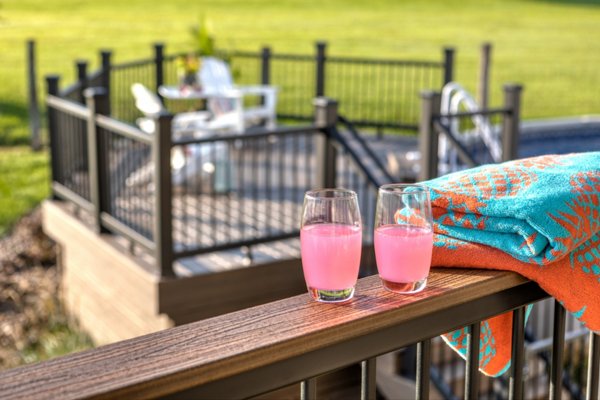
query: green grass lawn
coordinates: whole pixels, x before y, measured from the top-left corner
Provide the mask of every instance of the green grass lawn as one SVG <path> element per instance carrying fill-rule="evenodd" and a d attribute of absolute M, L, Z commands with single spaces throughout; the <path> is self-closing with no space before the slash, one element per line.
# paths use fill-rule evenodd
<path fill-rule="evenodd" d="M 40 161 L 42 157 L 20 150 L 17 165 L 10 167 L 16 156 L 5 148 L 28 142 L 25 69 L 25 42 L 29 37 L 37 40 L 40 93 L 44 90 L 43 76 L 50 73 L 60 73 L 63 85 L 73 82 L 75 72 L 74 61 L 80 59 L 89 60 L 91 69 L 97 66 L 99 49 L 112 49 L 115 62 L 151 56 L 151 43 L 159 41 L 166 43 L 168 52 L 183 51 L 191 48 L 189 29 L 204 14 L 212 24 L 218 47 L 253 50 L 269 43 L 275 52 L 313 53 L 315 41 L 321 39 L 328 41 L 330 54 L 393 58 L 439 60 L 442 46 L 451 45 L 457 48 L 456 79 L 472 90 L 476 90 L 479 48 L 483 40 L 494 43 L 492 78 L 492 104 L 500 104 L 502 82 L 516 81 L 525 84 L 523 115 L 527 118 L 600 113 L 600 98 L 597 94 L 600 78 L 597 67 L 600 63 L 600 1 L 469 1 L 410 1 L 377 0 L 368 2 L 339 0 L 277 1 L 205 1 L 193 2 L 177 0 L 162 2 L 144 0 L 89 2 L 70 0 L 12 0 L 3 2 L 0 11 L 0 144 L 2 165 L 5 172 L 0 178 L 3 191 L 0 232 L 5 231 L 15 218 L 47 194 L 47 185 L 26 175 L 44 176 L 46 164 Z M 32 169 L 19 167 L 28 164 Z"/>
<path fill-rule="evenodd" d="M 0 152 L 0 237 L 4 234 L 6 230 L 17 218 L 30 210 L 49 194 L 48 164 L 48 155 L 44 152 L 33 153 L 28 147 L 23 146 L 3 147 Z"/>

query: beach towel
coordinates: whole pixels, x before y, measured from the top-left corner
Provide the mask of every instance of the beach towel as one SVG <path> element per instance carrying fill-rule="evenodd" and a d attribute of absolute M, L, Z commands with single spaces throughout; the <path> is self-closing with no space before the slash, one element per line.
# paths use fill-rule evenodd
<path fill-rule="evenodd" d="M 600 331 L 600 151 L 562 155 L 547 155 L 479 167 L 446 175 L 423 183 L 430 188 L 435 235 L 432 266 L 486 268 L 514 271 L 536 282 L 592 331 Z M 512 315 L 508 313 L 482 322 L 480 341 L 480 371 L 497 377 L 510 367 Z M 467 327 L 443 336 L 447 343 L 462 355 L 466 355 L 466 341 Z"/>

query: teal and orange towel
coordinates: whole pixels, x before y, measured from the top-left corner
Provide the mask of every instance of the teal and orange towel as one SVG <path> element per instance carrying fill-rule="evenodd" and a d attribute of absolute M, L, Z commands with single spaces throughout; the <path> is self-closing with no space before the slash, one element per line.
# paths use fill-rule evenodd
<path fill-rule="evenodd" d="M 549 155 L 484 166 L 446 175 L 423 183 L 430 188 L 435 234 L 432 266 L 440 266 L 485 268 L 514 271 L 536 282 L 592 331 L 600 331 L 600 225 L 600 151 L 562 155 Z M 480 369 L 487 374 L 495 376 L 504 372 L 510 364 L 512 318 L 509 313 L 482 322 Z M 445 340 L 460 353 L 465 354 L 465 328 L 446 335 Z"/>

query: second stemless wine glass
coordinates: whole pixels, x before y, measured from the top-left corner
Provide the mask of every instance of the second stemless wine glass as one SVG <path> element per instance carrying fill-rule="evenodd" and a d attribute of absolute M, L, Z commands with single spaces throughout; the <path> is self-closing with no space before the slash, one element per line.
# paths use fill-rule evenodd
<path fill-rule="evenodd" d="M 306 192 L 302 211 L 301 234 L 301 256 L 304 275 L 309 293 L 316 300 L 322 302 L 341 302 L 349 300 L 353 297 L 359 271 L 362 243 L 362 229 L 357 197 L 356 193 L 350 190 L 340 189 L 323 189 Z"/>
<path fill-rule="evenodd" d="M 374 241 L 377 268 L 383 285 L 387 290 L 398 293 L 416 293 L 425 288 L 431 264 L 433 241 L 432 216 L 428 187 L 416 184 L 391 184 L 379 187 L 376 209 Z"/>

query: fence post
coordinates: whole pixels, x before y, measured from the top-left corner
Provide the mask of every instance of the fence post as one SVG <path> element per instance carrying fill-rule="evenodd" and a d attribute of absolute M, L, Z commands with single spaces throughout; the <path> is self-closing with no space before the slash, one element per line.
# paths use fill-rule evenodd
<path fill-rule="evenodd" d="M 108 106 L 106 115 L 111 115 L 111 91 L 110 87 L 111 83 L 111 62 L 112 52 L 109 50 L 102 50 L 100 53 L 100 58 L 102 71 L 101 86 L 105 88 L 106 94 L 108 100 L 107 105 Z"/>
<path fill-rule="evenodd" d="M 85 104 L 86 98 L 85 100 L 84 92 L 88 85 L 87 78 L 87 61 L 83 60 L 77 60 L 76 63 L 76 72 L 77 78 L 79 85 L 79 100 L 81 104 Z"/>
<path fill-rule="evenodd" d="M 89 114 L 87 125 L 87 141 L 88 161 L 90 192 L 90 198 L 94 208 L 95 229 L 97 233 L 107 233 L 108 231 L 102 224 L 101 214 L 108 210 L 109 204 L 107 178 L 107 172 L 108 166 L 106 161 L 107 155 L 106 149 L 103 148 L 103 142 L 96 123 L 96 115 L 106 115 L 108 107 L 108 102 L 107 91 L 102 87 L 87 88 L 84 93 Z"/>
<path fill-rule="evenodd" d="M 489 82 L 491 62 L 491 53 L 492 47 L 491 43 L 487 42 L 482 44 L 481 48 L 481 52 L 479 84 L 479 102 L 481 109 L 487 109 L 489 102 Z"/>
<path fill-rule="evenodd" d="M 444 65 L 443 86 L 450 82 L 453 81 L 454 61 L 455 49 L 451 47 L 446 47 L 443 49 L 444 53 Z"/>
<path fill-rule="evenodd" d="M 317 170 L 317 179 L 321 179 L 321 188 L 334 188 L 336 185 L 336 165 L 337 151 L 333 144 L 333 134 L 334 136 L 338 117 L 338 101 L 323 97 L 314 99 L 313 104 L 315 108 L 315 125 L 320 128 L 323 135 L 317 138 L 316 147 L 317 160 L 321 160 Z"/>
<path fill-rule="evenodd" d="M 518 158 L 518 150 L 520 138 L 520 118 L 521 96 L 523 86 L 516 84 L 507 84 L 503 86 L 504 92 L 504 107 L 510 111 L 504 115 L 502 130 L 502 161 L 508 161 Z"/>
<path fill-rule="evenodd" d="M 270 69 L 271 55 L 271 51 L 270 47 L 263 47 L 261 51 L 261 84 L 266 85 L 270 85 Z M 265 99 L 263 95 L 261 99 L 261 104 L 265 105 Z"/>
<path fill-rule="evenodd" d="M 264 85 L 270 85 L 270 73 L 271 51 L 270 47 L 263 47 L 261 53 L 261 83 Z"/>
<path fill-rule="evenodd" d="M 27 41 L 27 61 L 28 65 L 27 76 L 28 86 L 29 108 L 29 118 L 31 134 L 31 146 L 34 151 L 40 151 L 42 146 L 40 135 L 40 129 L 41 125 L 37 91 L 36 68 L 35 47 L 35 41 L 31 39 Z"/>
<path fill-rule="evenodd" d="M 152 150 L 152 155 L 155 168 L 154 183 L 155 188 L 154 229 L 155 255 L 157 267 L 162 277 L 171 277 L 175 276 L 172 265 L 174 260 L 173 253 L 172 222 L 172 187 L 171 164 L 171 150 L 172 146 L 171 135 L 172 114 L 161 114 L 155 121 L 157 128 L 156 133 L 153 137 Z"/>
<path fill-rule="evenodd" d="M 316 42 L 316 80 L 315 78 L 316 85 L 316 97 L 320 97 L 325 96 L 325 75 L 326 53 L 326 42 Z"/>
<path fill-rule="evenodd" d="M 434 126 L 434 117 L 439 115 L 441 97 L 439 92 L 429 91 L 423 91 L 421 94 L 421 114 L 419 128 L 419 135 L 418 140 L 421 157 L 420 162 L 420 169 L 418 177 L 418 181 L 422 181 L 434 178 L 438 175 L 438 133 Z"/>
<path fill-rule="evenodd" d="M 54 191 L 53 186 L 54 182 L 58 182 L 60 175 L 57 150 L 58 148 L 58 130 L 56 125 L 57 121 L 54 109 L 51 107 L 47 107 L 47 113 L 48 131 L 50 150 L 51 178 L 52 198 L 57 201 L 58 197 Z M 46 75 L 47 96 L 58 96 L 59 92 L 59 75 Z"/>
<path fill-rule="evenodd" d="M 164 67 L 163 63 L 164 59 L 164 43 L 154 43 L 155 61 L 155 85 L 156 83 L 155 89 L 160 98 L 161 97 L 158 93 L 158 89 L 164 82 Z"/>

